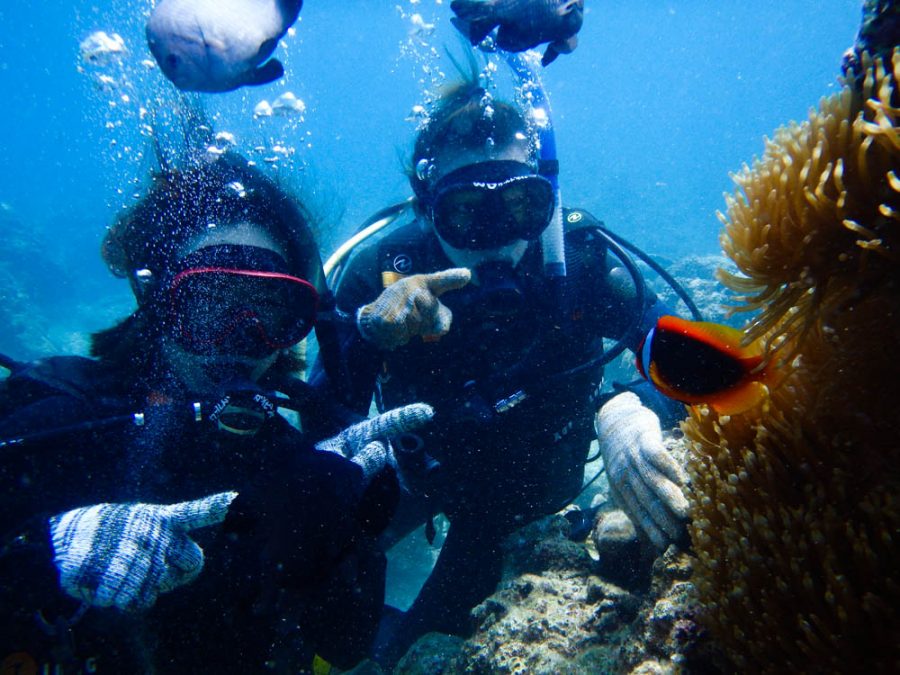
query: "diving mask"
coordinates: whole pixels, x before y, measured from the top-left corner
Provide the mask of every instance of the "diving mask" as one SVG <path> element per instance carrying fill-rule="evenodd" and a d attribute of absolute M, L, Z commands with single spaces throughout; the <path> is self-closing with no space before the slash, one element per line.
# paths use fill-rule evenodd
<path fill-rule="evenodd" d="M 496 248 L 518 240 L 532 240 L 537 238 L 550 223 L 555 205 L 554 191 L 548 179 L 534 173 L 532 166 L 526 163 L 504 160 L 494 160 L 460 167 L 437 181 L 426 200 L 425 206 L 439 236 L 456 249 L 481 250 Z"/>
<path fill-rule="evenodd" d="M 288 266 L 282 257 L 269 249 L 251 246 L 229 244 L 204 247 L 188 255 L 179 262 L 168 288 L 170 325 L 175 338 L 191 352 L 204 355 L 227 354 L 254 357 L 261 357 L 291 346 L 303 339 L 314 327 L 319 298 L 316 288 L 307 281 L 288 273 Z"/>

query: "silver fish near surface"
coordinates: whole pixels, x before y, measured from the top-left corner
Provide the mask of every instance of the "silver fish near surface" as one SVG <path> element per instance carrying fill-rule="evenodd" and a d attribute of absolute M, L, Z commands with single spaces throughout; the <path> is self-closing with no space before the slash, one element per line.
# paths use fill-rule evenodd
<path fill-rule="evenodd" d="M 303 0 L 161 0 L 151 14 L 146 29 L 148 45 L 165 76 L 183 91 L 214 92 L 230 91 L 242 86 L 268 84 L 284 75 L 283 65 L 271 56 L 280 40 L 298 17 Z"/>
<path fill-rule="evenodd" d="M 456 15 L 451 21 L 474 45 L 480 43 L 495 27 L 499 27 L 496 38 L 497 47 L 507 51 L 519 52 L 534 48 L 543 43 L 549 43 L 541 62 L 545 66 L 554 61 L 560 53 L 571 53 L 577 45 L 577 34 L 583 24 L 584 0 L 453 0 L 450 7 Z"/>

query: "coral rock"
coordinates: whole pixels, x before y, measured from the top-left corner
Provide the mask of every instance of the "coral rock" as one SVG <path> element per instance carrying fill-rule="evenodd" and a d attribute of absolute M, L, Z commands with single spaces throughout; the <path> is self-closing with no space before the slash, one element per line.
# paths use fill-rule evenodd
<path fill-rule="evenodd" d="M 638 534 L 633 524 L 626 514 L 620 509 L 599 514 L 591 537 L 597 551 L 598 558 L 596 569 L 600 575 L 630 589 L 645 587 L 649 581 L 654 552 Z"/>
<path fill-rule="evenodd" d="M 457 662 L 463 642 L 462 638 L 438 633 L 428 633 L 420 638 L 410 649 L 394 670 L 394 675 L 439 675 L 459 672 Z"/>

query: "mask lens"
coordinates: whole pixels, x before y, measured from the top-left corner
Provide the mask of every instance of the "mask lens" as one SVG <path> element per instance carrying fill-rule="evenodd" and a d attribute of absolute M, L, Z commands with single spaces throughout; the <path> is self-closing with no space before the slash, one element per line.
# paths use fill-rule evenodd
<path fill-rule="evenodd" d="M 555 202 L 550 182 L 540 176 L 533 176 L 516 179 L 507 184 L 501 193 L 505 211 L 512 221 L 511 226 L 515 228 L 521 239 L 531 240 L 537 238 L 549 224 Z"/>
<path fill-rule="evenodd" d="M 518 239 L 530 240 L 537 238 L 550 222 L 554 205 L 554 195 L 549 180 L 534 174 L 508 176 L 503 180 L 492 182 L 476 179 L 465 180 L 461 174 L 455 181 L 457 172 L 453 172 L 437 184 L 432 202 L 431 216 L 438 234 L 450 245 L 460 249 L 479 250 L 506 245 Z M 458 172 L 469 172 L 472 167 L 465 167 Z"/>
<path fill-rule="evenodd" d="M 469 189 L 463 187 L 453 190 L 449 190 L 437 199 L 433 215 L 433 220 L 439 234 L 454 247 L 464 249 L 477 249 L 485 234 L 480 231 L 484 222 L 491 218 L 491 201 L 485 193 L 476 189 Z"/>
<path fill-rule="evenodd" d="M 230 353 L 249 356 L 259 356 L 293 345 L 307 335 L 313 327 L 319 298 L 313 286 L 304 280 L 283 273 L 213 268 L 196 268 L 183 271 L 176 276 L 170 288 L 171 312 L 176 336 L 186 347 L 198 353 Z"/>

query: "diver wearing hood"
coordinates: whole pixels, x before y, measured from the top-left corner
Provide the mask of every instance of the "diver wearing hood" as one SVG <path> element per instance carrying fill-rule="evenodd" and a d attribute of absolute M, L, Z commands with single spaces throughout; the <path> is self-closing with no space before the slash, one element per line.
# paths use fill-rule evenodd
<path fill-rule="evenodd" d="M 413 151 L 411 183 L 417 198 L 416 218 L 358 251 L 347 263 L 335 292 L 338 309 L 358 318 L 342 341 L 349 379 L 333 383 L 345 402 L 360 412 L 367 410 L 374 390 L 380 410 L 415 400 L 427 401 L 437 410 L 424 445 L 432 469 L 408 484 L 388 542 L 395 541 L 437 513 L 446 513 L 451 528 L 435 567 L 410 610 L 384 621 L 375 658 L 393 664 L 416 638 L 428 631 L 465 633 L 470 609 L 492 592 L 500 576 L 502 540 L 514 529 L 563 507 L 579 493 L 589 446 L 594 437 L 591 421 L 601 402 L 602 367 L 581 367 L 603 351 L 602 338 L 624 339 L 633 350 L 663 311 L 649 290 L 641 307 L 626 273 L 608 263 L 606 241 L 589 225 L 597 223 L 585 210 L 566 210 L 565 260 L 568 271 L 561 293 L 545 276 L 540 236 L 550 223 L 556 196 L 538 161 L 534 129 L 512 105 L 493 99 L 487 114 L 484 89 L 468 82 L 445 96 L 418 137 Z M 662 505 L 671 538 L 683 533 L 685 501 Z M 646 452 L 660 453 L 677 496 L 683 476 L 660 443 Z"/>
<path fill-rule="evenodd" d="M 388 449 L 377 440 L 419 425 L 429 412 L 419 406 L 353 426 L 324 445 L 289 423 L 276 406 L 296 408 L 301 426 L 339 427 L 330 406 L 304 389 L 292 374 L 299 360 L 291 348 L 314 329 L 325 294 L 321 265 L 308 218 L 297 203 L 242 158 L 226 155 L 213 163 L 157 175 L 146 195 L 111 227 L 103 243 L 103 256 L 114 273 L 130 280 L 139 306 L 124 322 L 94 336 L 94 359 L 58 356 L 17 368 L 0 385 L 0 438 L 3 442 L 0 561 L 0 659 L 4 668 L 29 672 L 188 673 L 307 672 L 317 655 L 347 669 L 366 654 L 382 609 L 385 560 L 375 540 L 396 503 L 397 483 L 392 471 L 382 471 Z"/>

